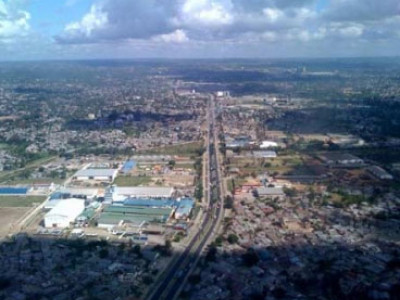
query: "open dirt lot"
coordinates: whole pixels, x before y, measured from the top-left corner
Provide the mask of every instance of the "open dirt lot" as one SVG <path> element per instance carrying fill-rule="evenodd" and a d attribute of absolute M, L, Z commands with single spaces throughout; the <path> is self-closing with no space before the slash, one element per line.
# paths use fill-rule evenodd
<path fill-rule="evenodd" d="M 4 208 L 0 208 L 0 238 L 4 237 L 4 236 L 18 228 L 18 224 L 22 217 L 27 214 L 27 212 L 32 208 L 10 207 L 2 207 Z"/>

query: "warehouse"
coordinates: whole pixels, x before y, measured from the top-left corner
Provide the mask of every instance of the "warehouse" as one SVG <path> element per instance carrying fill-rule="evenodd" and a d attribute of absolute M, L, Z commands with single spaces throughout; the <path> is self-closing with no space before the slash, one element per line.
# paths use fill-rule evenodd
<path fill-rule="evenodd" d="M 254 151 L 253 153 L 253 157 L 258 158 L 276 158 L 277 156 L 276 152 L 274 151 Z"/>
<path fill-rule="evenodd" d="M 140 227 L 147 223 L 157 223 L 164 224 L 171 216 L 173 212 L 173 208 L 162 207 L 143 207 L 121 206 L 117 206 L 111 205 L 106 207 L 105 207 L 98 221 L 98 227 L 102 228 L 106 228 L 110 229 L 116 226 L 120 226 L 123 224 L 128 224 L 132 227 Z"/>
<path fill-rule="evenodd" d="M 256 194 L 260 197 L 274 197 L 283 198 L 285 195 L 282 188 L 280 187 L 261 187 L 256 189 Z"/>
<path fill-rule="evenodd" d="M 154 207 L 175 207 L 176 203 L 175 199 L 169 198 L 127 198 L 121 203 L 125 206 Z"/>
<path fill-rule="evenodd" d="M 382 168 L 378 166 L 370 166 L 372 167 L 368 168 L 368 171 L 372 174 L 377 178 L 383 180 L 393 180 L 393 176 L 387 172 L 387 171 Z"/>
<path fill-rule="evenodd" d="M 176 205 L 177 207 L 175 213 L 175 219 L 188 219 L 192 210 L 194 207 L 194 200 L 190 198 L 181 198 L 183 199 L 179 199 L 176 201 Z"/>
<path fill-rule="evenodd" d="M 262 141 L 262 143 L 260 145 L 260 149 L 276 148 L 278 147 L 278 144 L 276 142 L 272 141 Z"/>
<path fill-rule="evenodd" d="M 73 180 L 78 181 L 85 181 L 89 180 L 100 181 L 106 181 L 113 182 L 117 175 L 118 171 L 117 169 L 83 169 L 76 172 L 73 176 Z"/>
<path fill-rule="evenodd" d="M 105 203 L 123 202 L 126 198 L 168 198 L 172 197 L 174 193 L 174 189 L 170 187 L 119 187 L 115 185 L 108 187 L 105 193 Z"/>
<path fill-rule="evenodd" d="M 331 167 L 344 167 L 349 166 L 347 167 L 363 166 L 365 162 L 361 159 L 353 155 L 346 153 L 326 153 L 324 154 L 319 156 L 321 160 Z"/>
<path fill-rule="evenodd" d="M 45 227 L 54 227 L 63 228 L 67 227 L 74 222 L 77 217 L 84 211 L 85 207 L 84 200 L 80 199 L 76 199 L 72 198 L 73 199 L 68 199 L 58 202 L 56 206 L 47 213 L 44 218 L 44 223 Z"/>

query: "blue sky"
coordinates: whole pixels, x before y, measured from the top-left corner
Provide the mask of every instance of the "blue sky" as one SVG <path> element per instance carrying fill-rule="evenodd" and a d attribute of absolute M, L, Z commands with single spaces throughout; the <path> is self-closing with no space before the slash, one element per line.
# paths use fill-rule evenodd
<path fill-rule="evenodd" d="M 33 30 L 44 33 L 47 35 L 55 35 L 61 32 L 66 24 L 78 20 L 89 10 L 91 5 L 93 4 L 91 0 L 72 0 L 68 1 L 50 0 L 31 0 L 27 8 L 31 16 L 31 25 Z"/>
<path fill-rule="evenodd" d="M 0 0 L 0 60 L 114 58 L 165 57 L 177 58 L 218 57 L 326 57 L 349 56 L 390 56 L 397 55 L 400 48 L 400 0 L 374 0 Z"/>

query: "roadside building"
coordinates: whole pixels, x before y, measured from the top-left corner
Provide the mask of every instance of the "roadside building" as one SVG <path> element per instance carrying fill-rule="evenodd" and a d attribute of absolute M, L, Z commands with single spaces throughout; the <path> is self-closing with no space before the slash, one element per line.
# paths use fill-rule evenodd
<path fill-rule="evenodd" d="M 117 175 L 118 171 L 117 169 L 83 169 L 78 171 L 73 175 L 72 179 L 76 181 L 86 181 L 90 180 L 99 181 L 104 181 L 113 182 Z"/>
<path fill-rule="evenodd" d="M 171 187 L 120 187 L 113 185 L 106 189 L 105 196 L 105 203 L 123 202 L 126 198 L 168 198 L 172 197 L 174 193 L 174 189 Z"/>
<path fill-rule="evenodd" d="M 319 156 L 321 160 L 329 166 L 332 167 L 348 167 L 363 166 L 365 162 L 361 159 L 353 155 L 346 153 L 326 153 Z"/>
<path fill-rule="evenodd" d="M 262 141 L 262 142 L 259 147 L 261 149 L 275 148 L 279 146 L 278 145 L 276 142 L 270 141 Z"/>
<path fill-rule="evenodd" d="M 118 205 L 129 206 L 150 207 L 175 207 L 175 200 L 171 198 L 128 198 L 123 201 L 119 203 L 118 204 Z"/>
<path fill-rule="evenodd" d="M 128 206 L 124 206 L 110 205 L 105 207 L 98 220 L 98 227 L 110 229 L 116 226 L 121 226 L 125 224 L 131 227 L 135 227 L 140 228 L 146 224 L 151 223 L 159 223 L 163 224 L 167 222 L 174 212 L 173 208 L 163 207 L 150 207 Z"/>
<path fill-rule="evenodd" d="M 70 199 L 63 201 L 59 201 L 54 208 L 47 213 L 44 218 L 44 223 L 45 227 L 54 227 L 63 228 L 67 227 L 74 222 L 77 217 L 84 211 L 85 207 L 84 200 L 80 199 Z"/>
<path fill-rule="evenodd" d="M 377 178 L 383 180 L 392 180 L 393 178 L 393 176 L 387 172 L 387 171 L 382 168 L 378 166 L 372 166 L 367 169 L 367 170 L 373 175 Z"/>
<path fill-rule="evenodd" d="M 260 187 L 256 189 L 258 196 L 263 197 L 277 197 L 282 198 L 286 195 L 281 187 Z"/>
<path fill-rule="evenodd" d="M 333 134 L 328 134 L 331 143 L 344 148 L 355 147 L 359 147 L 364 145 L 365 143 L 366 142 L 362 139 L 358 137 L 353 135 Z"/>
<path fill-rule="evenodd" d="M 177 207 L 175 211 L 175 219 L 180 219 L 185 220 L 183 219 L 188 219 L 192 210 L 194 207 L 194 200 L 190 198 L 181 198 L 183 199 L 179 199 L 176 201 Z"/>
<path fill-rule="evenodd" d="M 276 158 L 277 156 L 276 152 L 274 151 L 253 151 L 253 157 L 258 158 Z"/>

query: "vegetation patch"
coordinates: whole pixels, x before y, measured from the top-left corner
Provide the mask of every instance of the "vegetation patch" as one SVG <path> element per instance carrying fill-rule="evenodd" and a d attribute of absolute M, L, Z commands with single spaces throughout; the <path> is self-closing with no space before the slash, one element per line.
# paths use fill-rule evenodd
<path fill-rule="evenodd" d="M 41 203 L 47 198 L 44 196 L 11 196 L 7 195 L 5 196 L 0 196 L 0 207 L 30 207 L 35 203 Z"/>

